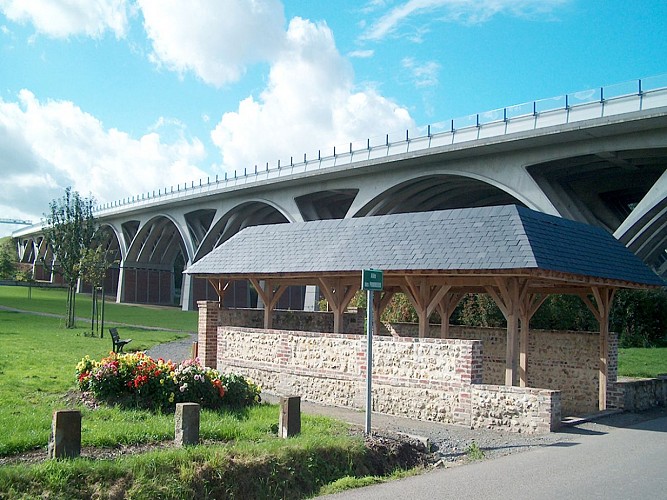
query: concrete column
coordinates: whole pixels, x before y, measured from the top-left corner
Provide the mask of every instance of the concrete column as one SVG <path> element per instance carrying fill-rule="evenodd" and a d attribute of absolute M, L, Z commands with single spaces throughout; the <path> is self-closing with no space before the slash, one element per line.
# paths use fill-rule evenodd
<path fill-rule="evenodd" d="M 122 261 L 119 266 L 119 273 L 117 286 L 116 299 L 116 303 L 120 303 L 124 302 L 125 298 L 125 269 Z"/>
<path fill-rule="evenodd" d="M 307 285 L 305 290 L 304 307 L 304 311 L 313 311 L 317 310 L 317 305 L 318 287 L 313 285 Z"/>
<path fill-rule="evenodd" d="M 198 301 L 199 310 L 198 331 L 198 341 L 199 357 L 202 365 L 213 368 L 217 368 L 217 330 L 219 321 L 220 309 L 220 303 L 212 301 Z"/>
<path fill-rule="evenodd" d="M 279 420 L 279 431 L 282 438 L 292 437 L 299 434 L 301 429 L 300 396 L 288 396 L 280 398 L 280 402 L 281 410 Z"/>
<path fill-rule="evenodd" d="M 189 311 L 194 309 L 194 299 L 193 301 L 194 288 L 193 277 L 189 274 L 183 274 L 183 277 L 181 293 L 181 307 L 183 311 Z"/>
<path fill-rule="evenodd" d="M 200 415 L 200 405 L 196 403 L 179 403 L 176 405 L 175 418 L 175 446 L 197 445 L 199 441 Z"/>
<path fill-rule="evenodd" d="M 81 413 L 77 410 L 61 410 L 54 412 L 53 416 L 51 436 L 48 447 L 48 452 L 49 458 L 55 459 L 66 458 L 74 458 L 80 456 L 81 444 Z"/>

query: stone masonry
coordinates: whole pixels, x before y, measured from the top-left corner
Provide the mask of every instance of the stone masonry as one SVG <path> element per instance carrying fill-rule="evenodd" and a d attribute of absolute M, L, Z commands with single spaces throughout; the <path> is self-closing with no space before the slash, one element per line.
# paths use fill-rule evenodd
<path fill-rule="evenodd" d="M 560 424 L 560 392 L 540 389 L 483 385 L 483 360 L 482 343 L 476 340 L 396 338 L 379 336 L 373 340 L 373 410 L 379 412 L 473 427 L 495 427 L 518 432 L 549 432 Z M 366 337 L 361 335 L 286 331 L 220 326 L 217 332 L 217 368 L 222 371 L 244 374 L 259 383 L 265 391 L 279 395 L 299 394 L 303 399 L 330 405 L 363 409 L 365 401 Z"/>
<path fill-rule="evenodd" d="M 560 391 L 563 415 L 583 415 L 595 412 L 598 408 L 598 389 L 599 332 L 531 330 L 529 336 L 527 377 L 529 387 L 544 387 Z M 483 363 L 483 383 L 501 385 L 504 381 L 506 338 L 506 330 L 502 328 L 489 328 L 457 326 L 451 325 L 449 333 L 451 338 L 481 340 L 484 346 Z M 610 391 L 616 379 L 617 369 L 617 336 L 613 333 L 609 333 L 609 367 L 608 376 Z M 414 324 L 397 323 L 384 325 L 388 334 L 403 337 L 415 337 L 418 333 L 418 326 Z M 431 325 L 428 337 L 440 337 L 440 325 Z"/>

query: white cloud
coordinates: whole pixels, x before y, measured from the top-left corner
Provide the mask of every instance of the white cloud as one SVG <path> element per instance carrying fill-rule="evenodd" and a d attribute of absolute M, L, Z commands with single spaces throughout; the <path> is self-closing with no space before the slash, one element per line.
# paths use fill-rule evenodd
<path fill-rule="evenodd" d="M 362 35 L 362 39 L 375 40 L 380 40 L 394 33 L 409 19 L 424 15 L 429 15 L 424 23 L 432 22 L 434 18 L 444 21 L 454 21 L 469 24 L 475 24 L 484 22 L 501 13 L 522 17 L 538 15 L 552 12 L 556 8 L 569 2 L 571 0 L 409 0 L 394 7 L 370 25 L 369 29 Z"/>
<path fill-rule="evenodd" d="M 361 59 L 369 58 L 373 57 L 374 53 L 374 50 L 356 50 L 349 53 L 348 54 L 349 57 L 354 58 L 363 58 Z"/>
<path fill-rule="evenodd" d="M 441 65 L 434 61 L 430 61 L 423 63 L 418 63 L 413 58 L 407 57 L 401 61 L 402 66 L 410 72 L 415 86 L 420 88 L 436 86 L 438 83 L 438 75 Z"/>
<path fill-rule="evenodd" d="M 207 176 L 195 164 L 205 157 L 203 144 L 197 140 L 190 141 L 180 139 L 172 143 L 163 143 L 158 133 L 148 133 L 137 140 L 117 129 L 105 129 L 101 122 L 69 101 L 52 101 L 40 102 L 30 91 L 21 90 L 17 102 L 0 101 L 0 191 L 4 193 L 0 205 L 0 211 L 7 217 L 28 218 L 38 222 L 50 200 L 62 196 L 65 187 L 70 186 L 85 196 L 93 195 L 99 203 L 112 201 L 165 187 L 164 182 L 184 182 Z"/>
<path fill-rule="evenodd" d="M 128 7 L 126 0 L 0 0 L 0 9 L 8 19 L 17 22 L 29 22 L 33 24 L 37 32 L 56 38 L 66 38 L 73 35 L 83 35 L 95 38 L 101 38 L 108 31 L 112 31 L 118 39 L 124 37 L 127 29 L 128 21 L 127 15 Z"/>
<path fill-rule="evenodd" d="M 219 86 L 239 80 L 243 76 L 246 66 L 253 63 L 270 61 L 278 54 L 284 42 L 285 19 L 282 5 L 279 0 L 195 0 L 187 2 L 180 0 L 137 0 L 143 13 L 145 30 L 152 43 L 153 49 L 152 59 L 155 63 L 182 74 L 191 71 L 208 84 Z"/>
<path fill-rule="evenodd" d="M 289 160 L 290 156 L 301 158 L 302 153 L 348 143 L 352 139 L 362 139 L 413 126 L 413 122 L 407 110 L 371 89 L 354 90 L 352 68 L 336 49 L 332 33 L 325 23 L 316 24 L 300 18 L 293 18 L 288 28 L 285 48 L 271 68 L 268 84 L 257 100 L 252 95 L 241 102 L 237 111 L 225 113 L 210 136 L 221 151 L 226 169 L 241 169 L 269 161 L 273 166 L 278 159 Z"/>

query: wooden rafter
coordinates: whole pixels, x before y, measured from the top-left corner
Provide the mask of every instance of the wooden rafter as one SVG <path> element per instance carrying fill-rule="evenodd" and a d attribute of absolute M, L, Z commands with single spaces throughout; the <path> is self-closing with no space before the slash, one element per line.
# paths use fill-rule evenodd
<path fill-rule="evenodd" d="M 355 284 L 340 277 L 335 279 L 319 278 L 318 280 L 320 287 L 332 310 L 334 315 L 334 333 L 340 333 L 342 329 L 343 315 L 345 310 L 359 288 L 360 282 L 359 278 Z"/>
<path fill-rule="evenodd" d="M 413 278 L 412 276 L 406 276 L 401 288 L 408 297 L 415 309 L 419 319 L 419 337 L 424 338 L 427 333 L 429 324 L 428 319 L 439 303 L 451 288 L 451 285 L 441 284 L 435 284 L 426 277 Z"/>
<path fill-rule="evenodd" d="M 287 288 L 285 285 L 278 285 L 274 287 L 273 281 L 268 279 L 261 281 L 251 277 L 250 281 L 261 298 L 264 304 L 264 329 L 271 329 L 273 316 L 272 312 L 281 296 Z"/>
<path fill-rule="evenodd" d="M 442 298 L 438 304 L 437 309 L 441 317 L 441 338 L 449 338 L 449 324 L 451 316 L 459 303 L 465 295 L 464 293 L 446 293 Z"/>

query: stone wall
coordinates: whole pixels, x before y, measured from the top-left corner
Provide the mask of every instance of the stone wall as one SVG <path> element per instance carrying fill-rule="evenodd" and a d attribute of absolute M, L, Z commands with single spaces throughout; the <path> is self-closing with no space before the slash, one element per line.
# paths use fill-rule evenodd
<path fill-rule="evenodd" d="M 599 383 L 599 333 L 593 332 L 531 330 L 529 335 L 527 381 L 528 387 L 542 387 L 560 391 L 561 397 L 562 411 L 564 415 L 583 415 L 598 411 Z M 483 346 L 483 384 L 504 384 L 506 340 L 506 330 L 501 328 L 466 327 L 451 325 L 449 338 L 482 340 Z M 609 341 L 608 379 L 611 385 L 616 379 L 617 367 L 617 347 L 616 334 L 610 332 Z M 418 337 L 418 325 L 402 323 L 384 325 L 386 329 L 391 335 L 405 337 Z M 440 337 L 440 325 L 431 325 L 428 337 Z"/>
<path fill-rule="evenodd" d="M 545 432 L 556 428 L 560 422 L 559 392 L 536 389 L 481 385 L 483 378 L 482 343 L 475 340 L 453 339 L 421 339 L 380 336 L 373 339 L 373 411 L 425 420 L 469 426 L 474 428 L 491 426 L 520 432 Z M 335 406 L 365 408 L 366 336 L 350 334 L 335 334 L 258 329 L 220 326 L 217 332 L 217 369 L 247 375 L 260 384 L 267 392 L 282 395 L 296 394 L 307 400 Z"/>
<path fill-rule="evenodd" d="M 612 385 L 611 389 L 608 393 L 608 401 L 611 406 L 633 412 L 642 411 L 659 406 L 667 406 L 667 376 L 664 375 L 655 379 L 638 379 L 622 378 Z"/>
<path fill-rule="evenodd" d="M 560 427 L 561 411 L 560 391 L 492 385 L 473 385 L 471 393 L 471 428 L 501 428 L 519 432 L 538 433 L 545 433 Z"/>
<path fill-rule="evenodd" d="M 333 312 L 281 310 L 273 310 L 273 329 L 313 332 L 333 332 Z M 264 322 L 264 309 L 221 309 L 221 324 L 231 326 L 257 328 L 263 328 Z M 356 312 L 348 312 L 344 314 L 342 328 L 344 333 L 364 334 L 365 322 L 365 309 L 360 309 Z"/>

